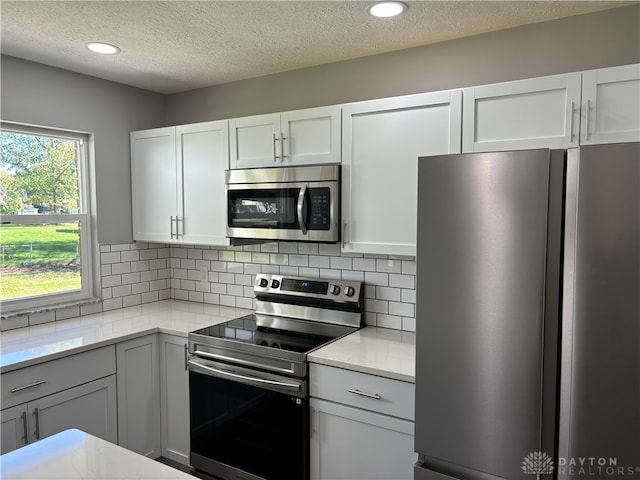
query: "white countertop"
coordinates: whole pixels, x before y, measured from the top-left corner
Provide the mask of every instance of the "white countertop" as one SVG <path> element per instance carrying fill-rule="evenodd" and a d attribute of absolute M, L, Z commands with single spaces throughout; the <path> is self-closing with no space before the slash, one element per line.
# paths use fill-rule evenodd
<path fill-rule="evenodd" d="M 309 354 L 308 358 L 310 362 L 348 369 L 409 382 L 415 382 L 415 333 L 375 327 L 366 327 L 360 330 Z"/>
<path fill-rule="evenodd" d="M 156 480 L 193 480 L 195 477 L 106 441 L 76 429 L 71 429 L 59 433 L 0 456 L 0 477 L 4 480 Z"/>
<path fill-rule="evenodd" d="M 176 300 L 166 300 L 157 302 L 23 328 L 0 332 L 0 374 L 21 368 L 140 336 L 157 332 L 185 336 L 191 331 L 243 316 L 252 312 L 243 309 Z M 317 350 L 309 354 L 309 361 L 334 366 L 411 382 L 415 382 L 415 333 L 368 326 L 352 334 Z"/>
<path fill-rule="evenodd" d="M 139 336 L 158 332 L 186 336 L 188 332 L 245 315 L 252 312 L 243 309 L 176 300 L 166 300 L 157 302 L 64 320 L 39 325 L 1 332 L 0 337 L 0 372 L 3 373 L 53 359 L 111 344 Z"/>

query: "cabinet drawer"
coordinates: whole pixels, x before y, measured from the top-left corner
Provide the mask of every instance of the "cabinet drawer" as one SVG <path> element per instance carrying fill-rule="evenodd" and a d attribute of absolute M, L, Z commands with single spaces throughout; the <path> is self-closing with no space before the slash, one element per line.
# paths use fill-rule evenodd
<path fill-rule="evenodd" d="M 106 346 L 93 350 L 76 354 L 6 373 L 1 375 L 1 403 L 3 409 L 36 399 L 57 392 L 109 375 L 116 373 L 115 346 Z"/>
<path fill-rule="evenodd" d="M 360 408 L 414 421 L 414 406 L 415 384 L 329 366 L 319 365 L 311 363 L 310 368 L 309 379 L 311 396 Z"/>

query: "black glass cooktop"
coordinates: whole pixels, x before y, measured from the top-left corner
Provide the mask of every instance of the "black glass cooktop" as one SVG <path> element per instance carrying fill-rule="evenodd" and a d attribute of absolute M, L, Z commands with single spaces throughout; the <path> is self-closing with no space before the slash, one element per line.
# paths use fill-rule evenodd
<path fill-rule="evenodd" d="M 316 332 L 302 332 L 286 330 L 263 326 L 261 321 L 264 317 L 260 317 L 255 314 L 251 314 L 212 326 L 203 328 L 192 332 L 193 334 L 261 346 L 299 353 L 305 353 L 333 340 L 341 335 L 332 334 L 326 335 L 326 328 L 322 333 Z M 283 323 L 291 324 L 292 320 L 287 320 Z M 305 323 L 304 327 L 308 327 L 308 323 Z"/>

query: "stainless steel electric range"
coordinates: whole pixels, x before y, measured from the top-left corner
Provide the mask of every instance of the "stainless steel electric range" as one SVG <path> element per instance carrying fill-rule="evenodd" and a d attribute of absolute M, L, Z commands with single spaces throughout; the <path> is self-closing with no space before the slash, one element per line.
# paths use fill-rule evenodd
<path fill-rule="evenodd" d="M 254 285 L 256 308 L 252 314 L 189 333 L 189 378 L 191 443 L 190 462 L 197 472 L 226 480 L 304 480 L 309 478 L 309 413 L 307 356 L 310 352 L 359 329 L 363 323 L 362 308 L 362 282 L 303 278 L 278 275 L 257 274 Z"/>

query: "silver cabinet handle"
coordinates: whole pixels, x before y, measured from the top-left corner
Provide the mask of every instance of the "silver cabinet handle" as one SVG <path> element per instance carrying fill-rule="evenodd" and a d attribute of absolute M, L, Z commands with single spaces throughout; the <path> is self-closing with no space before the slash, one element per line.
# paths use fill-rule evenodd
<path fill-rule="evenodd" d="M 574 122 L 575 106 L 575 102 L 571 101 L 570 120 L 570 142 L 573 142 L 574 138 Z"/>
<path fill-rule="evenodd" d="M 347 222 L 344 222 L 343 226 L 342 239 L 342 247 L 345 248 L 347 243 L 346 238 Z"/>
<path fill-rule="evenodd" d="M 283 136 L 285 135 L 281 133 L 281 140 L 280 144 L 281 148 L 281 152 L 282 160 L 284 161 L 285 158 L 287 158 L 287 156 L 284 151 L 285 140 L 287 140 L 287 137 Z"/>
<path fill-rule="evenodd" d="M 175 217 L 176 227 L 176 232 L 175 236 L 177 240 L 178 239 L 182 236 L 183 236 L 184 226 L 183 219 L 177 216 Z M 180 224 L 182 224 L 182 229 L 180 227 Z M 181 229 L 182 230 L 182 234 L 181 231 Z"/>
<path fill-rule="evenodd" d="M 276 142 L 280 140 L 277 137 L 275 133 L 273 135 L 273 153 L 274 163 L 276 163 L 279 157 L 277 154 L 276 143 Z"/>
<path fill-rule="evenodd" d="M 46 380 L 41 380 L 24 386 L 18 387 L 17 387 L 10 389 L 11 393 L 15 393 L 24 390 L 38 386 L 48 383 L 47 382 Z"/>
<path fill-rule="evenodd" d="M 360 391 L 361 390 L 355 389 L 351 389 L 347 392 L 373 399 L 380 400 L 382 397 L 378 394 L 372 394 Z"/>
<path fill-rule="evenodd" d="M 301 231 L 303 235 L 307 235 L 307 229 L 304 223 L 303 212 L 304 202 L 307 189 L 307 184 L 304 184 L 299 193 L 297 205 L 297 217 L 299 226 Z"/>
<path fill-rule="evenodd" d="M 21 416 L 21 419 L 23 423 L 23 437 L 25 446 L 28 442 L 28 436 L 27 417 L 27 413 L 28 412 L 24 411 Z"/>
<path fill-rule="evenodd" d="M 39 410 L 38 408 L 34 408 L 35 428 L 35 436 L 36 440 L 39 440 L 40 438 L 39 417 Z"/>
<path fill-rule="evenodd" d="M 591 100 L 587 100 L 586 105 L 586 114 L 585 129 L 586 127 L 585 136 L 585 140 L 589 140 L 590 119 L 591 104 Z"/>
<path fill-rule="evenodd" d="M 185 344 L 184 347 L 184 362 L 185 370 L 188 370 L 188 344 Z"/>
<path fill-rule="evenodd" d="M 172 215 L 170 218 L 170 238 L 173 239 L 175 235 L 174 230 L 174 218 Z"/>

